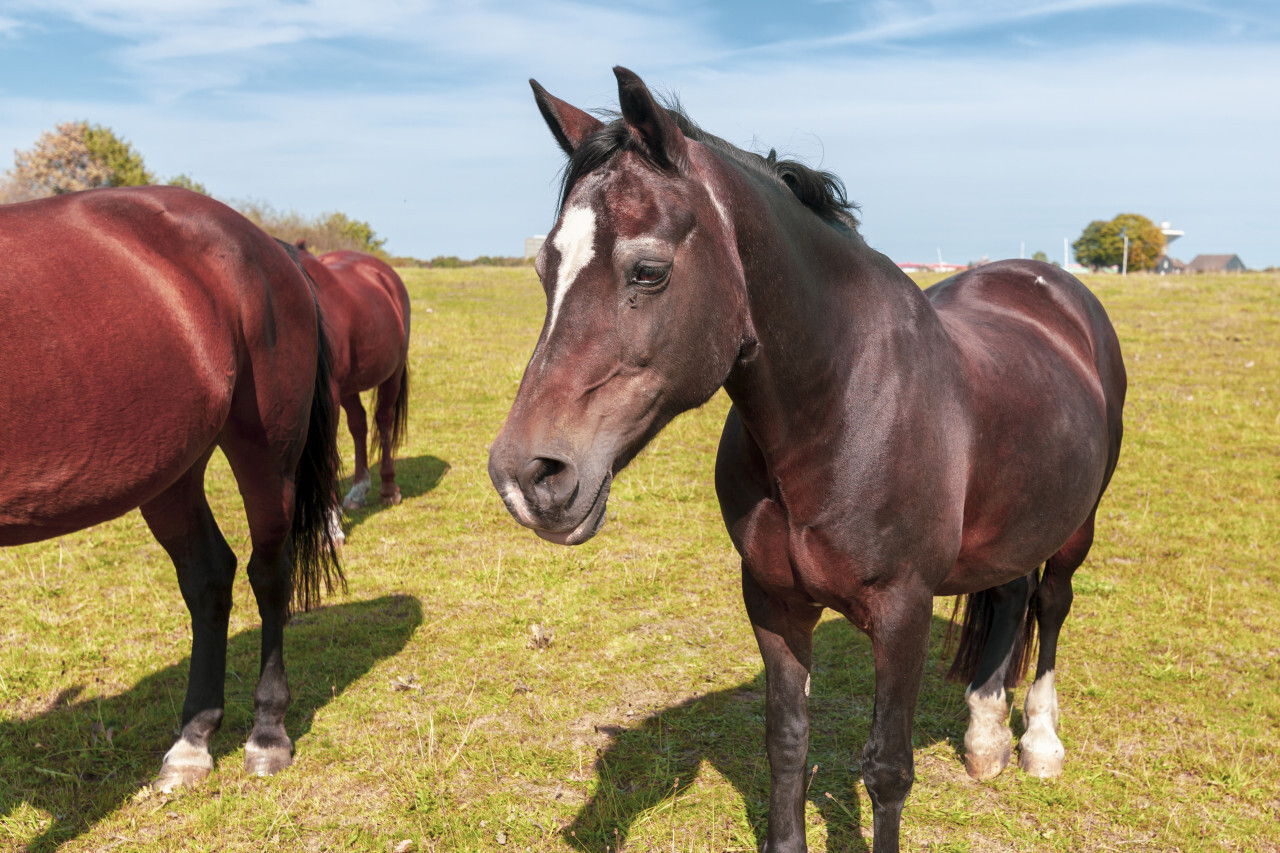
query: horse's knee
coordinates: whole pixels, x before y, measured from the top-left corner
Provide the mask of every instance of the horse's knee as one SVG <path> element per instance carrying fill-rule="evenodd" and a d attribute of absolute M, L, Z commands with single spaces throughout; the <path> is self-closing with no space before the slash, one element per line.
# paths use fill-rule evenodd
<path fill-rule="evenodd" d="M 914 772 L 913 761 L 909 751 L 905 756 L 895 755 L 883 755 L 881 750 L 877 749 L 872 742 L 868 742 L 863 754 L 862 772 L 863 780 L 874 805 L 890 807 L 901 804 L 907 797 L 914 782 Z"/>
<path fill-rule="evenodd" d="M 809 727 L 806 713 L 790 710 L 784 713 L 771 713 L 766 725 L 766 748 L 771 766 L 776 771 L 785 771 L 805 766 L 809 739 Z"/>

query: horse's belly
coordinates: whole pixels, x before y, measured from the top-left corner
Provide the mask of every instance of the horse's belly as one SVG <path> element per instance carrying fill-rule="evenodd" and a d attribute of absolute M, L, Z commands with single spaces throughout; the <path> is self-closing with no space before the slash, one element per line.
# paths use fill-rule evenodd
<path fill-rule="evenodd" d="M 1042 475 L 1031 482 L 1010 480 L 1002 486 L 997 480 L 987 491 L 991 494 L 977 510 L 967 514 L 959 553 L 953 566 L 937 590 L 936 595 L 954 595 L 988 589 L 1025 575 L 1045 562 L 1084 524 L 1096 503 L 1102 487 L 1106 457 L 1088 455 L 1065 461 L 1054 476 Z"/>
<path fill-rule="evenodd" d="M 161 354 L 144 345 L 155 340 L 142 333 L 133 338 L 96 343 L 63 339 L 36 345 L 0 391 L 0 545 L 50 538 L 113 518 L 157 496 L 213 446 L 230 409 L 234 369 L 192 364 L 179 347 Z"/>

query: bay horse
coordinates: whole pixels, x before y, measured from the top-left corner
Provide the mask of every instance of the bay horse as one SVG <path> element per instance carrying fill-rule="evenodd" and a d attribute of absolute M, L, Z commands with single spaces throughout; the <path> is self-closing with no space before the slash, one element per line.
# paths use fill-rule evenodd
<path fill-rule="evenodd" d="M 635 73 L 616 67 L 621 116 L 607 123 L 532 86 L 538 107 L 568 159 L 557 221 L 535 262 L 548 302 L 544 325 L 507 418 L 489 453 L 490 478 L 514 518 L 547 540 L 572 546 L 588 540 L 602 527 L 611 481 L 668 421 L 725 388 L 732 402 L 720 442 L 714 476 L 723 518 L 742 562 L 742 594 L 766 670 L 766 747 L 771 777 L 766 850 L 803 851 L 812 632 L 825 608 L 833 608 L 870 636 L 875 670 L 875 703 L 860 770 L 872 803 L 875 853 L 898 850 L 902 808 L 914 780 L 911 732 L 926 656 L 933 596 L 969 595 L 955 673 L 968 682 L 967 768 L 978 779 L 998 774 L 1011 757 L 1006 698 L 1030 653 L 1024 623 L 1040 627 L 1039 656 L 1020 745 L 1021 767 L 1042 778 L 1062 772 L 1054 672 L 1058 634 L 1071 602 L 1071 576 L 1091 548 L 1097 506 L 1118 461 L 1126 377 L 1117 338 L 1101 304 L 1082 283 L 1053 265 L 1008 260 L 961 273 L 923 292 L 887 258 L 866 246 L 839 178 L 788 160 L 746 152 L 700 129 L 678 110 L 661 107 Z"/>
<path fill-rule="evenodd" d="M 395 479 L 394 454 L 407 429 L 409 383 L 408 348 L 410 325 L 410 303 L 407 291 L 399 275 L 381 259 L 358 251 L 333 251 L 318 257 L 306 250 L 305 239 L 295 243 L 303 266 L 311 277 L 323 315 L 333 361 L 331 379 L 334 398 L 344 409 L 355 446 L 355 468 L 352 486 L 342 503 L 347 510 L 364 507 L 371 482 L 368 460 L 368 421 L 359 393 L 376 387 L 374 408 L 380 460 L 381 501 L 394 506 L 402 501 Z M 344 538 L 335 511 L 333 534 L 340 543 Z"/>
<path fill-rule="evenodd" d="M 140 506 L 144 521 L 172 560 L 193 627 L 190 670 L 180 736 L 165 756 L 154 786 L 163 791 L 197 784 L 213 769 L 209 746 L 223 719 L 227 634 L 236 561 L 210 510 L 202 484 L 214 448 L 224 451 L 243 498 L 252 545 L 247 571 L 262 622 L 260 675 L 254 694 L 255 722 L 244 750 L 247 770 L 269 776 L 292 763 L 292 746 L 283 723 L 290 696 L 283 657 L 283 631 L 293 602 L 305 609 L 318 600 L 320 586 L 344 582 L 327 525 L 340 465 L 332 439 L 337 417 L 330 389 L 330 359 L 315 295 L 290 246 L 278 243 L 231 209 L 207 197 L 175 187 L 94 190 L 0 207 L 0 350 L 4 355 L 4 381 L 0 383 L 0 546 L 34 542 L 95 525 Z"/>

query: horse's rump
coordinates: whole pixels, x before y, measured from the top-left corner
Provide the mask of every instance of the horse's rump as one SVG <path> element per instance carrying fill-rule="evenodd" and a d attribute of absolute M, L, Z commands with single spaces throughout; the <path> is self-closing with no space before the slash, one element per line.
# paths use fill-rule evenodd
<path fill-rule="evenodd" d="M 974 592 L 1014 578 L 1043 563 L 1083 524 L 1103 491 L 1118 454 L 1120 410 L 1126 382 L 1113 329 L 1096 298 L 1075 278 L 1040 263 L 1013 261 L 985 266 L 937 284 L 927 292 L 955 347 L 968 408 L 968 445 L 956 450 L 968 454 L 968 485 L 965 497 L 964 536 L 957 563 L 939 593 Z"/>
<path fill-rule="evenodd" d="M 0 399 L 0 545 L 46 538 L 104 521 L 150 500 L 170 485 L 216 443 L 229 418 L 261 419 L 258 409 L 267 399 L 282 412 L 295 408 L 306 418 L 316 351 L 314 323 L 283 322 L 282 317 L 315 316 L 312 296 L 288 258 L 268 237 L 222 203 L 174 187 L 80 192 L 30 203 L 0 207 L 0 254 L 8 260 L 0 275 L 0 345 L 6 360 Z M 307 382 L 298 389 L 291 366 L 305 357 Z"/>

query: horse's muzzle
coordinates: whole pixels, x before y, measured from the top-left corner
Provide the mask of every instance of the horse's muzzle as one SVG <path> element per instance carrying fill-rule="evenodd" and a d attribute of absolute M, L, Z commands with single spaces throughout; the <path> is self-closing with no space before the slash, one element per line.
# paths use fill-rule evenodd
<path fill-rule="evenodd" d="M 559 544 L 572 545 L 581 544 L 594 536 L 603 524 L 612 477 L 609 471 L 599 482 L 584 483 L 573 460 L 560 454 L 546 453 L 525 457 L 505 452 L 501 444 L 495 444 L 490 453 L 489 470 L 491 481 L 514 518 L 522 524 L 533 529 L 540 537 Z"/>

